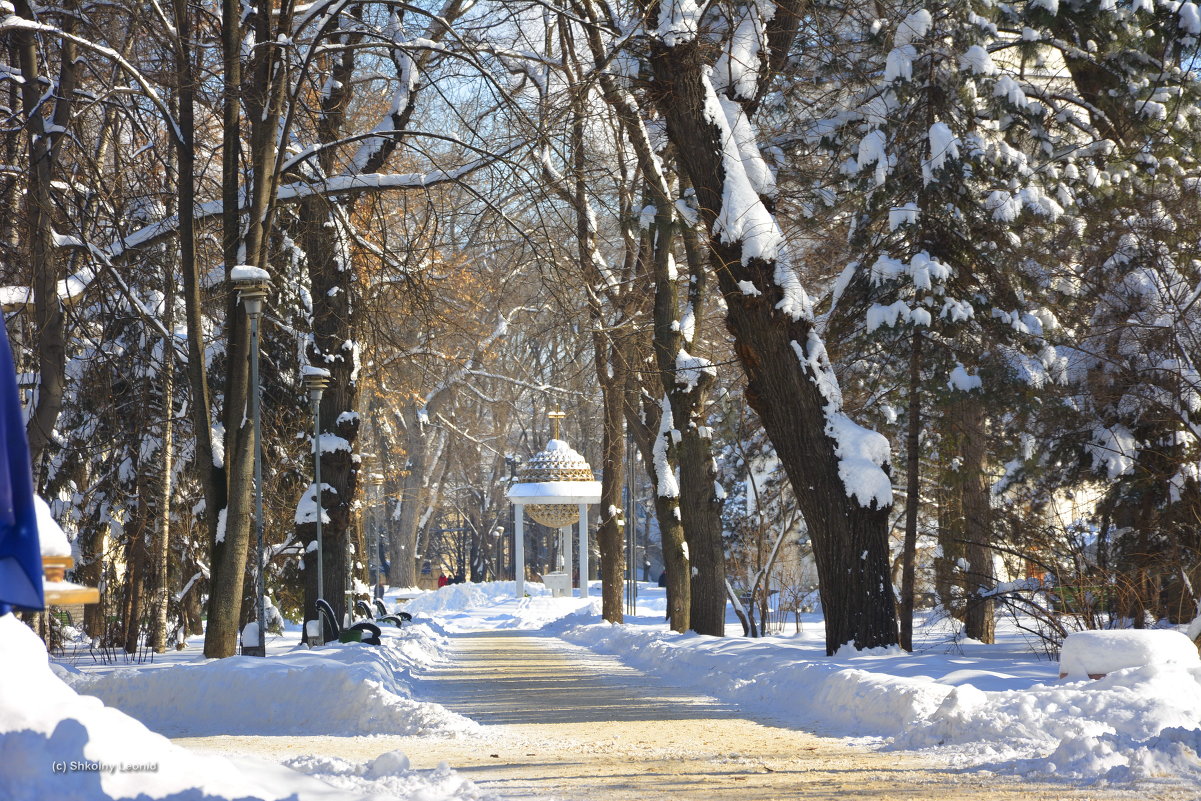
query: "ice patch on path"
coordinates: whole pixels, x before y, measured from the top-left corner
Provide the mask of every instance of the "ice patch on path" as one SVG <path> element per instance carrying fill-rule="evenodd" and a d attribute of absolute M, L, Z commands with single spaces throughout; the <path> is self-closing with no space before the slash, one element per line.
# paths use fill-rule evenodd
<path fill-rule="evenodd" d="M 331 645 L 310 650 L 300 647 L 288 654 L 263 658 L 237 656 L 198 664 L 156 668 L 131 668 L 96 674 L 72 673 L 58 669 L 77 692 L 94 696 L 136 718 L 155 730 L 171 736 L 243 735 L 354 735 L 377 734 L 410 735 L 449 735 L 476 730 L 476 723 L 439 705 L 411 699 L 411 669 L 434 662 L 445 641 L 426 626 L 416 625 L 400 630 L 384 628 L 381 646 Z"/>

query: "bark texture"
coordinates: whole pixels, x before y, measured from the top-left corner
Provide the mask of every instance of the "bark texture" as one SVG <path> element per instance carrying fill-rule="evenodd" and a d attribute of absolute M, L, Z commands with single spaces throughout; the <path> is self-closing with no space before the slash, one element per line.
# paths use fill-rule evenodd
<path fill-rule="evenodd" d="M 915 576 L 916 546 L 920 497 L 920 459 L 919 448 L 921 428 L 921 397 L 920 378 L 922 333 L 914 331 L 910 355 L 908 396 L 906 446 L 906 511 L 904 537 L 902 551 L 902 568 L 900 610 L 900 645 L 907 650 L 912 650 L 912 635 L 915 594 Z"/>
<path fill-rule="evenodd" d="M 850 496 L 841 476 L 833 439 L 827 433 L 827 399 L 820 390 L 813 364 L 824 360 L 824 348 L 815 337 L 812 322 L 802 315 L 795 318 L 776 307 L 785 295 L 776 280 L 776 261 L 744 256 L 742 242 L 727 242 L 715 233 L 709 239 L 711 262 L 727 304 L 726 324 L 735 341 L 735 350 L 748 382 L 746 393 L 748 404 L 757 412 L 790 480 L 811 534 L 826 621 L 826 646 L 830 654 L 849 641 L 861 648 L 895 644 L 898 637 L 886 532 L 889 506 L 864 506 Z M 696 195 L 699 212 L 711 232 L 724 203 L 725 173 L 720 129 L 709 118 L 706 105 L 706 63 L 696 40 L 671 47 L 653 45 L 651 58 L 656 102 L 667 121 L 667 132 Z M 786 8 L 777 11 L 784 16 L 773 30 L 790 23 Z"/>
<path fill-rule="evenodd" d="M 56 154 L 70 128 L 72 101 L 78 77 L 77 47 L 64 39 L 60 45 L 60 67 L 55 82 L 48 93 L 39 56 L 37 38 L 33 31 L 18 27 L 12 33 L 21 69 L 21 102 L 29 154 L 28 185 L 25 200 L 27 255 L 32 272 L 34 337 L 39 377 L 37 398 L 27 426 L 27 433 L 36 489 L 41 483 L 43 458 L 62 409 L 66 358 L 66 323 L 58 286 L 63 270 L 60 253 L 54 242 L 54 205 L 52 185 L 56 177 Z M 33 22 L 38 18 L 27 0 L 16 0 L 16 15 Z M 48 120 L 43 111 L 43 94 L 54 97 L 53 111 Z M 64 31 L 73 32 L 74 16 L 64 13 L 62 23 Z"/>

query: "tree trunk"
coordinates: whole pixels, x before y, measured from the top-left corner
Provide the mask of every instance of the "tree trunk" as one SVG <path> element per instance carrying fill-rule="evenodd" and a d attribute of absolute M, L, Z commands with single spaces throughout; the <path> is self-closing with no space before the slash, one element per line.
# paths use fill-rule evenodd
<path fill-rule="evenodd" d="M 319 448 L 322 483 L 331 489 L 320 492 L 320 506 L 330 518 L 323 526 L 323 572 L 325 599 L 333 608 L 338 621 L 346 611 L 346 591 L 350 588 L 347 561 L 350 556 L 352 537 L 352 505 L 357 488 L 357 466 L 352 456 L 360 424 L 356 410 L 357 384 L 353 378 L 357 371 L 357 356 L 352 347 L 355 337 L 353 266 L 338 255 L 343 251 L 338 240 L 341 227 L 334 210 L 326 198 L 314 197 L 301 202 L 300 243 L 308 258 L 313 306 L 313 341 L 308 355 L 311 364 L 329 370 L 331 382 L 321 398 Z M 317 620 L 315 579 L 306 584 L 305 620 Z M 307 524 L 304 542 L 312 540 L 314 524 Z M 308 559 L 305 570 L 316 571 L 316 559 Z"/>
<path fill-rule="evenodd" d="M 230 320 L 238 321 L 230 327 L 230 348 L 224 421 L 226 427 L 225 454 L 228 505 L 222 510 L 213 550 L 207 623 L 204 650 L 206 658 L 221 658 L 234 655 L 237 651 L 253 511 L 253 438 L 248 420 L 247 401 L 250 392 L 248 371 L 249 341 L 244 313 L 236 304 L 236 299 L 231 299 Z"/>
<path fill-rule="evenodd" d="M 248 325 L 235 293 L 231 291 L 226 301 L 227 360 L 225 381 L 224 438 L 224 487 L 223 498 L 206 498 L 207 505 L 215 508 L 217 499 L 225 502 L 214 510 L 210 590 L 204 652 L 207 658 L 222 658 L 236 654 L 252 515 L 252 458 L 250 430 L 242 424 L 247 417 L 249 340 Z M 250 252 L 245 250 L 239 209 L 242 186 L 240 169 L 241 143 L 241 6 L 233 0 L 222 0 L 223 111 L 222 184 L 222 246 L 226 281 L 235 265 L 252 261 Z M 189 359 L 193 369 L 202 368 L 204 357 Z M 203 328 L 190 331 L 192 340 L 200 339 Z M 190 196 L 182 199 L 181 207 L 194 201 Z M 182 169 L 181 180 L 187 180 Z"/>
<path fill-rule="evenodd" d="M 708 282 L 706 266 L 694 233 L 686 228 L 683 233 L 689 267 L 688 293 L 683 317 L 692 319 L 691 328 L 680 319 L 675 289 L 666 273 L 666 264 L 656 267 L 656 348 L 680 438 L 675 453 L 680 472 L 680 511 L 690 559 L 690 630 L 713 636 L 724 636 L 726 600 L 725 556 L 721 513 L 724 503 L 717 490 L 717 477 L 709 431 L 705 423 L 707 396 L 717 374 L 713 368 L 697 369 L 688 376 L 695 382 L 691 387 L 681 383 L 677 360 L 695 348 L 697 330 L 704 315 L 703 303 Z M 668 308 L 660 308 L 660 287 L 665 287 L 675 320 L 667 319 Z"/>
<path fill-rule="evenodd" d="M 984 400 L 980 390 L 958 393 L 954 408 L 959 435 L 961 462 L 961 488 L 968 569 L 965 578 L 966 589 L 965 633 L 969 637 L 991 645 L 995 636 L 994 602 L 982 596 L 982 592 L 993 589 L 995 582 L 992 548 L 992 520 L 989 485 L 986 469 L 986 426 Z"/>
<path fill-rule="evenodd" d="M 631 370 L 627 388 L 625 411 L 627 427 L 639 449 L 653 493 L 656 518 L 659 526 L 666 587 L 667 617 L 673 630 L 683 632 L 690 629 L 691 589 L 691 568 L 687 544 L 684 534 L 678 496 L 662 494 L 662 479 L 670 480 L 674 470 L 665 445 L 670 436 L 664 437 L 661 428 L 662 405 L 650 401 L 637 380 L 637 373 Z"/>
<path fill-rule="evenodd" d="M 413 409 L 406 423 L 405 447 L 407 458 L 402 472 L 398 495 L 399 515 L 390 544 L 390 583 L 394 586 L 409 587 L 416 586 L 422 554 L 417 541 L 422 513 L 428 497 L 430 481 L 429 473 L 436 459 L 431 459 L 435 452 L 441 452 L 443 434 L 440 429 L 433 429 L 421 421 L 420 410 Z"/>
<path fill-rule="evenodd" d="M 77 81 L 78 67 L 75 44 L 64 39 L 60 43 L 60 68 L 54 92 L 55 102 L 49 131 L 41 109 L 46 87 L 42 79 L 35 32 L 18 27 L 12 32 L 20 62 L 22 109 L 25 119 L 29 158 L 26 212 L 28 256 L 31 267 L 34 304 L 34 339 L 36 343 L 39 377 L 37 398 L 26 428 L 35 488 L 41 485 L 43 459 L 62 408 L 65 379 L 66 347 L 66 324 L 58 288 L 62 267 L 54 240 L 54 202 L 51 189 L 55 176 L 55 155 L 70 126 L 72 100 Z M 27 0 L 15 0 L 16 14 L 32 23 L 38 21 Z M 73 32 L 75 15 L 67 12 L 62 19 L 63 30 Z"/>
<path fill-rule="evenodd" d="M 915 591 L 915 575 L 916 545 L 920 496 L 920 462 L 919 445 L 921 426 L 921 408 L 920 375 L 922 334 L 915 330 L 912 336 L 908 393 L 908 422 L 906 442 L 906 514 L 902 561 L 900 612 L 900 646 L 912 652 L 913 647 L 912 638 Z"/>
<path fill-rule="evenodd" d="M 170 336 L 163 339 L 162 379 L 162 471 L 159 501 L 159 518 L 153 543 L 152 626 L 152 647 L 157 654 L 166 652 L 169 599 L 169 565 L 172 486 L 174 369 L 175 281 L 173 270 L 167 269 L 165 273 L 165 286 L 164 301 L 167 306 L 163 324 Z"/>
<path fill-rule="evenodd" d="M 660 43 L 652 44 L 653 90 L 660 110 L 666 119 L 668 136 L 695 191 L 699 212 L 709 228 L 711 261 L 727 304 L 726 326 L 735 339 L 735 351 L 748 380 L 746 400 L 758 414 L 790 480 L 809 529 L 817 565 L 826 624 L 826 648 L 830 654 L 849 641 L 860 649 L 897 643 L 896 609 L 889 569 L 887 530 L 889 502 L 878 491 L 870 497 L 852 496 L 840 470 L 839 443 L 828 433 L 840 412 L 837 384 L 808 309 L 780 283 L 779 270 L 791 275 L 791 266 L 744 247 L 745 234 L 729 242 L 718 221 L 725 202 L 727 167 L 723 129 L 712 119 L 709 78 L 699 42 L 694 41 L 669 47 Z M 836 422 L 845 427 L 851 422 L 842 415 Z M 765 203 L 755 209 L 770 215 Z"/>
<path fill-rule="evenodd" d="M 127 557 L 125 582 L 126 592 L 123 613 L 124 630 L 123 635 L 123 647 L 128 654 L 136 654 L 141 627 L 146 567 L 145 520 L 140 518 L 135 534 L 130 537 L 126 551 Z"/>
<path fill-rule="evenodd" d="M 196 260 L 195 238 L 194 115 L 193 105 L 195 84 L 191 50 L 192 32 L 190 8 L 185 0 L 174 0 L 173 11 L 177 35 L 174 40 L 176 70 L 179 82 L 177 117 L 182 141 L 175 143 L 179 224 L 180 264 L 182 273 L 187 335 L 187 376 L 189 387 L 195 474 L 200 483 L 205 502 L 204 519 L 206 533 L 211 543 L 216 543 L 218 519 L 228 502 L 223 460 L 220 465 L 214 453 L 212 411 L 205 360 L 206 347 L 202 296 Z M 189 595 L 189 605 L 199 605 L 199 591 Z M 214 552 L 211 563 L 218 561 Z"/>
<path fill-rule="evenodd" d="M 671 629 L 681 633 L 691 629 L 691 562 L 680 516 L 679 498 L 667 497 L 656 494 L 655 499 L 656 514 L 660 529 L 662 551 L 666 576 L 667 614 Z M 648 469 L 652 482 L 657 478 L 654 471 Z"/>
<path fill-rule="evenodd" d="M 614 623 L 623 623 L 623 583 L 626 563 L 624 549 L 626 516 L 631 510 L 622 510 L 622 490 L 624 481 L 625 451 L 624 405 L 628 370 L 624 354 L 618 352 L 616 344 L 606 349 L 597 341 L 597 373 L 606 372 L 601 359 L 604 350 L 610 352 L 607 361 L 612 370 L 611 375 L 600 375 L 603 397 L 603 459 L 602 487 L 597 534 L 600 559 L 600 575 L 602 583 L 602 615 L 605 620 Z"/>

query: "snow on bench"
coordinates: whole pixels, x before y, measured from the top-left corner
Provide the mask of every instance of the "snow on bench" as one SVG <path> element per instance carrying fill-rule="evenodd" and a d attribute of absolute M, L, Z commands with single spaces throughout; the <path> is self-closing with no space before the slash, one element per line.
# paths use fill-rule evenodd
<path fill-rule="evenodd" d="M 1186 667 L 1201 667 L 1201 657 L 1195 644 L 1183 633 L 1168 629 L 1086 631 L 1073 633 L 1064 640 L 1060 655 L 1060 678 L 1082 679 L 1086 676 L 1096 680 L 1119 669 L 1154 665 L 1175 664 Z"/>

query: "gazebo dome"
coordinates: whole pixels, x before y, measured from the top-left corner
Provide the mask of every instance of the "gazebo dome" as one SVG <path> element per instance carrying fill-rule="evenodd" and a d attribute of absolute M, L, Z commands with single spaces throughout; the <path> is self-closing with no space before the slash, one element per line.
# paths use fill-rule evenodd
<path fill-rule="evenodd" d="M 549 440 L 544 449 L 531 458 L 519 475 L 523 483 L 539 483 L 551 481 L 594 481 L 595 477 L 587 461 L 565 441 L 558 439 Z"/>
<path fill-rule="evenodd" d="M 520 473 L 520 484 L 546 485 L 552 482 L 590 482 L 589 487 L 595 485 L 595 477 L 587 461 L 565 441 L 556 438 L 549 440 L 544 449 L 532 457 Z M 548 527 L 561 528 L 572 524 L 577 518 L 577 507 L 573 504 L 530 504 L 525 507 L 531 518 Z"/>

